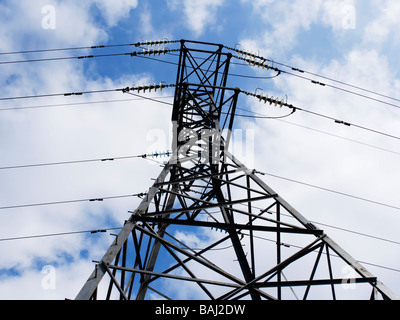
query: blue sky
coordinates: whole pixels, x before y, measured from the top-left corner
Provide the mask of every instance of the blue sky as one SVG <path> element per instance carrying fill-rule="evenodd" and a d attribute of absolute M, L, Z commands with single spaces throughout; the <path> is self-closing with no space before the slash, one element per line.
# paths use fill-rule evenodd
<path fill-rule="evenodd" d="M 187 39 L 214 42 L 247 50 L 269 59 L 399 99 L 400 80 L 398 62 L 400 15 L 400 4 L 393 0 L 378 1 L 344 0 L 279 1 L 271 0 L 116 0 L 64 1 L 60 0 L 4 1 L 0 2 L 0 52 L 133 43 L 145 40 L 172 40 Z M 146 101 L 103 102 L 107 100 L 131 99 L 119 93 L 86 96 L 0 101 L 0 108 L 76 103 L 92 104 L 63 107 L 0 111 L 0 167 L 7 166 L 142 154 L 169 149 L 171 107 Z M 399 207 L 398 195 L 400 176 L 398 161 L 400 150 L 398 140 L 352 127 L 339 126 L 332 121 L 297 112 L 283 121 L 271 120 L 237 119 L 236 126 L 248 134 L 253 150 L 237 149 L 239 158 L 252 168 Z M 92 260 L 99 259 L 109 244 L 110 234 L 79 234 L 60 237 L 0 242 L 0 291 L 0 299 L 55 299 L 74 298 L 93 268 Z M 0 170 L 0 207 L 14 205 L 137 193 L 146 191 L 160 171 L 159 164 L 139 158 L 111 163 L 95 163 L 56 167 Z M 0 65 L 1 97 L 109 89 L 163 81 L 175 83 L 176 66 L 127 56 L 119 57 Z M 232 73 L 255 77 L 231 79 L 238 86 L 253 93 L 258 87 L 265 93 L 284 98 L 294 105 L 399 137 L 399 108 L 353 94 L 358 93 L 399 106 L 399 101 L 378 96 L 314 76 L 306 76 L 352 91 L 348 93 L 328 87 L 316 86 L 309 81 L 285 74 L 270 80 L 255 78 L 274 75 L 254 68 L 232 65 Z M 265 177 L 265 181 L 310 220 L 398 242 L 399 210 L 347 198 L 271 177 Z M 93 203 L 1 210 L 0 238 L 4 238 L 120 226 L 141 199 L 133 198 Z M 400 269 L 400 261 L 396 253 L 399 245 L 330 228 L 326 232 L 358 260 L 370 263 L 366 267 L 396 293 L 400 295 L 399 273 L 388 269 Z M 30 54 L 0 55 L 2 61 L 135 51 L 134 47 Z M 57 267 L 57 290 L 46 290 L 41 287 L 42 275 L 38 260 Z M 266 115 L 276 115 L 280 112 L 253 99 L 241 97 L 239 107 Z M 167 101 L 173 90 L 166 90 L 161 95 Z M 54 9 L 55 16 L 48 16 L 47 5 Z M 166 56 L 167 61 L 178 60 L 173 56 Z M 54 19 L 54 28 L 48 23 Z"/>

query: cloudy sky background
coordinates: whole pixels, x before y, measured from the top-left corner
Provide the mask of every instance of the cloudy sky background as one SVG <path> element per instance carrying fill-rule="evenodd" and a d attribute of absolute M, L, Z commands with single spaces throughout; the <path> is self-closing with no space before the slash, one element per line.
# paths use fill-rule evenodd
<path fill-rule="evenodd" d="M 377 95 L 309 74 L 301 74 L 286 68 L 291 73 L 311 78 L 352 92 L 316 85 L 306 80 L 285 73 L 273 79 L 262 79 L 275 74 L 234 64 L 230 72 L 253 78 L 236 77 L 233 81 L 242 89 L 285 98 L 295 106 L 394 136 L 390 137 L 359 128 L 340 125 L 333 121 L 299 111 L 284 120 L 238 118 L 236 124 L 247 139 L 240 140 L 240 130 L 236 137 L 241 143 L 234 154 L 252 169 L 299 181 L 389 205 L 393 208 L 347 197 L 270 176 L 263 176 L 264 181 L 305 216 L 321 227 L 340 245 L 396 293 L 400 294 L 400 269 L 399 244 L 400 202 L 399 195 L 400 117 L 400 78 L 397 52 L 400 48 L 399 27 L 400 4 L 396 1 L 316 0 L 305 1 L 243 0 L 156 0 L 26 1 L 0 1 L 0 62 L 0 68 L 1 98 L 110 89 L 163 81 L 175 83 L 176 65 L 126 56 L 89 59 L 18 63 L 11 61 L 136 51 L 135 47 L 15 54 L 3 54 L 31 50 L 134 43 L 142 40 L 187 39 L 215 42 L 247 50 L 275 61 L 283 69 L 281 63 L 373 91 L 388 97 Z M 80 96 L 27 99 L 0 100 L 0 216 L 0 299 L 55 299 L 74 298 L 93 269 L 92 260 L 99 260 L 113 238 L 107 233 L 82 233 L 60 236 L 10 240 L 19 237 L 119 227 L 140 201 L 136 196 L 100 202 L 77 202 L 66 204 L 5 209 L 14 206 L 71 200 L 130 195 L 145 192 L 161 170 L 159 163 L 139 158 L 114 161 L 14 169 L 3 168 L 20 165 L 129 156 L 170 149 L 170 106 L 119 93 L 100 93 Z M 281 115 L 286 113 L 247 97 L 241 97 L 238 107 L 264 115 Z M 172 89 L 156 94 L 162 101 L 171 102 Z M 55 288 L 48 286 L 48 271 L 55 272 Z M 165 61 L 177 62 L 177 56 L 166 56 Z M 366 95 L 379 101 L 363 98 L 359 94 Z"/>

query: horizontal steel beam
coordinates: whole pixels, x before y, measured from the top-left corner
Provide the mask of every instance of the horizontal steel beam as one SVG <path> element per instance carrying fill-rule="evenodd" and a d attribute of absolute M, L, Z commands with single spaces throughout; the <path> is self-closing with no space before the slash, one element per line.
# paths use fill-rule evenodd
<path fill-rule="evenodd" d="M 206 205 L 198 205 L 191 207 L 180 208 L 162 211 L 154 212 L 150 212 L 146 213 L 146 216 L 153 216 L 168 215 L 177 213 L 190 211 L 197 210 L 205 210 L 217 207 L 224 207 L 228 209 L 229 209 L 227 206 L 246 202 L 247 203 L 251 201 L 258 201 L 273 198 L 277 196 L 275 193 L 274 195 L 257 197 L 248 199 L 249 198 L 241 199 L 237 200 L 227 201 L 223 203 L 212 203 L 205 200 L 200 199 L 196 199 L 196 201 L 200 201 L 206 203 Z M 131 211 L 127 212 L 133 213 L 135 213 Z"/>
<path fill-rule="evenodd" d="M 225 223 L 189 220 L 181 220 L 177 219 L 156 217 L 152 217 L 141 215 L 136 215 L 131 218 L 132 221 L 141 222 L 159 223 L 171 225 L 183 225 L 187 226 L 215 228 L 228 230 L 226 229 L 249 230 L 257 231 L 274 232 L 278 232 L 296 234 L 303 234 L 322 235 L 322 230 L 314 230 L 298 228 L 291 228 L 277 227 L 257 225 L 239 224 L 235 224 Z"/>
<path fill-rule="evenodd" d="M 370 277 L 368 278 L 353 278 L 333 279 L 329 279 L 307 280 L 283 281 L 279 282 L 273 282 L 255 283 L 251 285 L 258 288 L 277 287 L 284 287 L 305 286 L 336 285 L 352 283 L 368 283 L 375 284 L 378 278 L 374 277 Z"/>
<path fill-rule="evenodd" d="M 130 272 L 156 276 L 156 277 L 161 278 L 170 278 L 178 280 L 188 281 L 216 285 L 227 287 L 239 288 L 241 285 L 236 283 L 232 283 L 216 281 L 212 280 L 195 278 L 193 277 L 188 277 L 171 274 L 166 273 L 162 273 L 151 271 L 131 268 L 118 266 L 114 265 L 107 266 L 111 269 L 113 269 Z"/>

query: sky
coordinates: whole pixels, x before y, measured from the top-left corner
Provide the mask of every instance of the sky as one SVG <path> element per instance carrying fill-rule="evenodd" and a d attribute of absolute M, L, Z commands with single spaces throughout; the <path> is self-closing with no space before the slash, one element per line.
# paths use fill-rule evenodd
<path fill-rule="evenodd" d="M 165 151 L 171 148 L 171 106 L 117 92 L 35 98 L 20 97 L 107 90 L 161 82 L 173 84 L 176 78 L 176 65 L 177 59 L 173 54 L 153 60 L 123 55 L 82 59 L 56 59 L 51 61 L 17 62 L 31 60 L 126 53 L 138 50 L 131 44 L 148 40 L 196 40 L 219 43 L 270 59 L 276 67 L 288 71 L 277 76 L 275 72 L 232 64 L 232 81 L 243 90 L 280 97 L 297 107 L 330 117 L 330 119 L 299 110 L 284 119 L 237 118 L 234 135 L 237 146 L 232 152 L 250 168 L 269 173 L 261 178 L 304 216 L 316 224 L 396 294 L 400 295 L 400 258 L 398 254 L 400 215 L 399 183 L 400 129 L 400 68 L 397 62 L 399 49 L 400 5 L 398 1 L 324 0 L 299 0 L 287 1 L 265 0 L 112 0 L 48 0 L 22 1 L 0 0 L 0 214 L 0 299 L 62 299 L 75 297 L 93 269 L 92 260 L 99 260 L 112 240 L 111 231 L 105 233 L 75 232 L 120 227 L 139 203 L 140 197 L 120 197 L 146 192 L 161 170 L 159 159 L 128 158 L 117 161 L 98 161 L 34 167 L 26 165 L 132 156 Z M 276 116 L 288 115 L 288 110 L 276 108 L 251 97 L 241 97 L 238 105 L 243 113 Z M 166 102 L 172 102 L 173 88 L 148 95 Z M 49 205 L 31 206 L 26 205 L 100 198 L 118 197 L 101 202 L 80 201 Z M 25 51 L 82 47 L 82 49 L 29 53 Z M 107 48 L 87 49 L 93 46 L 123 45 Z M 315 188 L 310 185 L 337 191 L 341 194 Z M 352 124 L 347 126 L 331 120 L 336 119 Z M 32 236 L 68 233 L 69 234 L 41 237 Z M 167 49 L 178 48 L 169 43 Z M 324 84 L 312 83 L 310 79 Z"/>

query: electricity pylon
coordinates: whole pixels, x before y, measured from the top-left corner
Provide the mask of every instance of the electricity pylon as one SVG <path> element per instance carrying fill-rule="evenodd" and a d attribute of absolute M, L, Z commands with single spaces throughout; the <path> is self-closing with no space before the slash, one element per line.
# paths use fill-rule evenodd
<path fill-rule="evenodd" d="M 257 172 L 249 169 L 231 154 L 228 149 L 240 89 L 227 87 L 228 72 L 232 56 L 222 45 L 182 40 L 181 45 L 172 117 L 173 127 L 173 151 L 172 156 L 136 210 L 131 215 L 78 294 L 77 299 L 257 299 L 397 299 L 393 293 L 321 230 L 299 213 L 257 176 Z"/>

